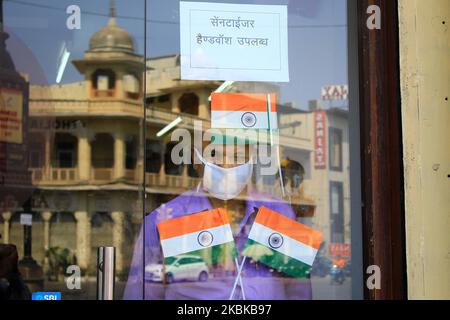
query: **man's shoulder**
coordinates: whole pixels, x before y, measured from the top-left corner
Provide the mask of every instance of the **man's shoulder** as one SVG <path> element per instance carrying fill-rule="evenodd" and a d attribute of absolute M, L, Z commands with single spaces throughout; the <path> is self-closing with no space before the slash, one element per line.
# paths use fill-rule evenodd
<path fill-rule="evenodd" d="M 254 206 L 258 208 L 262 206 L 275 211 L 288 217 L 294 217 L 295 214 L 289 202 L 285 200 L 280 196 L 274 195 L 264 191 L 253 189 L 249 191 L 249 195 L 250 201 L 252 201 Z"/>
<path fill-rule="evenodd" d="M 202 208 L 200 203 L 204 201 L 204 195 L 195 191 L 195 189 L 184 192 L 168 202 L 161 205 L 152 212 L 150 213 L 149 217 L 154 219 L 155 222 L 163 221 L 180 217 L 190 214 L 198 212 L 208 208 Z"/>

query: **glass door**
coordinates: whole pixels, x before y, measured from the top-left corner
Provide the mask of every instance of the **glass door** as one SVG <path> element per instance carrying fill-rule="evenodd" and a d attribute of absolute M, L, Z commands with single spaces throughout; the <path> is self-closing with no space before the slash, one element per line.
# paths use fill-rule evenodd
<path fill-rule="evenodd" d="M 349 57 L 347 1 L 264 1 L 151 1 L 147 2 L 146 42 L 147 46 L 145 100 L 146 122 L 145 218 L 133 255 L 134 274 L 129 276 L 124 299 L 340 299 L 363 298 L 360 273 L 351 271 L 362 268 L 360 252 L 352 252 L 352 244 L 360 241 L 360 224 L 351 218 L 358 215 L 359 191 L 356 187 L 359 167 L 350 165 L 350 159 L 357 158 L 358 137 L 348 134 L 358 126 L 357 109 L 349 105 Z"/>

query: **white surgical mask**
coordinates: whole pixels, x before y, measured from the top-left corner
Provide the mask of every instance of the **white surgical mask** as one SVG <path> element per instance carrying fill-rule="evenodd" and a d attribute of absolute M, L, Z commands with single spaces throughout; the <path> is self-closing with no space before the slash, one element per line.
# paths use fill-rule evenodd
<path fill-rule="evenodd" d="M 203 158 L 198 150 L 194 149 L 197 156 L 204 165 L 203 185 L 206 191 L 207 191 L 214 197 L 223 200 L 229 200 L 237 196 L 245 187 L 251 178 L 253 167 L 251 161 L 248 162 L 242 165 L 230 168 L 223 168 L 207 161 Z"/>

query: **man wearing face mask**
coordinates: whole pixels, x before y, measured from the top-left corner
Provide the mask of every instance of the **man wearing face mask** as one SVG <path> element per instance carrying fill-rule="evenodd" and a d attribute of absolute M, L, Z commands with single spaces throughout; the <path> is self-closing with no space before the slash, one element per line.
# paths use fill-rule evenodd
<path fill-rule="evenodd" d="M 209 300 L 282 300 L 299 300 L 312 299 L 310 279 L 295 279 L 250 259 L 243 259 L 242 253 L 258 209 L 263 206 L 295 220 L 295 214 L 289 204 L 278 197 L 254 190 L 250 186 L 255 160 L 250 154 L 248 143 L 244 148 L 227 148 L 225 144 L 215 150 L 214 154 L 201 154 L 205 151 L 194 148 L 193 155 L 199 164 L 194 167 L 203 179 L 196 188 L 181 195 L 157 209 L 145 218 L 144 226 L 136 243 L 133 260 L 123 299 L 161 299 L 176 300 L 180 299 Z M 208 281 L 174 281 L 178 277 L 175 273 L 169 278 L 161 276 L 161 282 L 147 279 L 148 266 L 162 266 L 151 270 L 162 273 L 170 271 L 171 266 L 165 265 L 157 226 L 159 222 L 207 211 L 223 207 L 227 212 L 232 231 L 237 253 L 236 259 L 228 259 L 230 252 L 220 252 L 219 257 L 209 271 Z M 245 149 L 245 162 L 237 165 L 234 160 L 238 152 Z M 242 272 L 237 280 L 238 271 L 242 265 Z M 235 291 L 232 287 L 237 283 Z"/>

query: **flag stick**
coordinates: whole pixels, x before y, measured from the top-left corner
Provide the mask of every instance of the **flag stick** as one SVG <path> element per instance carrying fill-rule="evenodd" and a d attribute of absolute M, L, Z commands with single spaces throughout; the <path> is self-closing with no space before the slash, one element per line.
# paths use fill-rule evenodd
<path fill-rule="evenodd" d="M 242 293 L 243 300 L 247 300 L 246 299 L 243 283 L 242 276 L 239 276 L 239 281 L 241 289 L 241 293 Z M 237 258 L 235 256 L 235 264 L 238 269 L 239 267 L 239 263 Z"/>
<path fill-rule="evenodd" d="M 281 167 L 281 163 L 279 153 L 279 147 L 277 144 L 277 153 L 278 167 L 280 179 L 280 186 L 283 197 L 285 197 L 285 193 L 283 177 Z"/>
<path fill-rule="evenodd" d="M 283 177 L 281 167 L 280 153 L 279 144 L 277 144 L 276 153 L 277 151 L 278 170 L 280 178 L 280 187 L 282 194 L 283 197 L 285 197 L 285 193 Z M 268 122 L 268 127 L 270 138 L 270 142 L 271 148 L 273 145 L 273 137 L 270 123 L 271 109 L 271 97 L 269 93 L 267 96 L 267 102 Z"/>
<path fill-rule="evenodd" d="M 237 275 L 234 283 L 233 288 L 230 295 L 229 300 L 232 300 L 233 297 L 236 289 L 237 284 L 240 278 L 242 270 L 246 260 L 246 255 L 245 257 L 244 255 L 243 260 L 238 270 L 238 274 Z"/>

